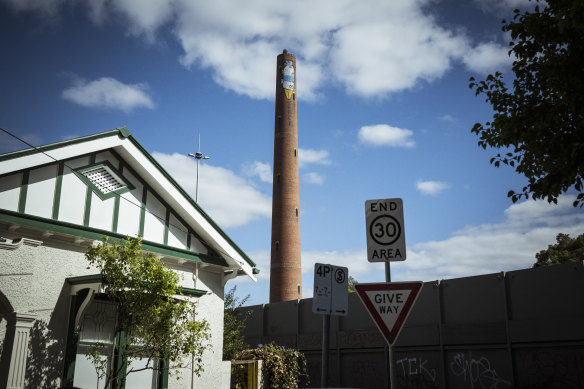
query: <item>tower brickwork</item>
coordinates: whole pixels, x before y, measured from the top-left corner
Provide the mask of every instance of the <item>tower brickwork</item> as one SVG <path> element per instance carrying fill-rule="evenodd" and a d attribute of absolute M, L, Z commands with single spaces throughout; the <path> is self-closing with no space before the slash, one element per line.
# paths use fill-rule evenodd
<path fill-rule="evenodd" d="M 302 298 L 301 264 L 300 225 L 299 192 L 298 150 L 297 108 L 296 89 L 296 57 L 285 50 L 277 58 L 276 94 L 275 103 L 275 127 L 273 177 L 271 254 L 270 281 L 270 303 L 297 299 Z"/>

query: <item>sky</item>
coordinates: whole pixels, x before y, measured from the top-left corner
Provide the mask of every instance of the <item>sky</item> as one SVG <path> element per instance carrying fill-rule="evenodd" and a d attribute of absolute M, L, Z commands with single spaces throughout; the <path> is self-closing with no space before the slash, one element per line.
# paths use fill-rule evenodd
<path fill-rule="evenodd" d="M 384 264 L 367 262 L 366 247 L 365 200 L 403 198 L 407 260 L 391 264 L 392 281 L 429 281 L 530 268 L 537 252 L 552 244 L 560 231 L 575 236 L 584 232 L 584 210 L 572 208 L 573 191 L 562 196 L 557 205 L 531 200 L 513 204 L 506 196 L 509 189 L 520 190 L 527 181 L 508 167 L 495 168 L 488 163 L 497 150 L 482 150 L 470 130 L 476 122 L 484 123 L 493 116 L 489 104 L 467 87 L 471 76 L 482 79 L 489 73 L 501 71 L 508 83 L 513 77 L 508 49 L 509 37 L 501 29 L 501 19 L 513 17 L 512 9 L 532 6 L 525 0 L 347 0 L 300 1 L 92 0 L 0 0 L 0 125 L 35 146 L 127 126 L 134 136 L 194 198 L 197 164 L 186 155 L 198 150 L 211 158 L 200 163 L 198 203 L 256 263 L 261 272 L 256 283 L 241 276 L 225 286 L 237 286 L 237 296 L 251 295 L 247 305 L 268 303 L 276 57 L 284 48 L 296 55 L 303 297 L 312 297 L 315 262 L 348 267 L 350 275 L 360 282 L 384 282 Z M 27 147 L 0 132 L 0 153 Z"/>

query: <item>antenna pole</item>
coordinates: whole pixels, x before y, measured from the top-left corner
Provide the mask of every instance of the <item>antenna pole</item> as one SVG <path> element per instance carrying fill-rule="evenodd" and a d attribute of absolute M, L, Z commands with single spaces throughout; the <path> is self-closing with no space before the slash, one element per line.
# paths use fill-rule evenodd
<path fill-rule="evenodd" d="M 198 202 L 198 193 L 199 173 L 199 160 L 202 159 L 207 159 L 211 158 L 207 156 L 203 156 L 203 155 L 200 151 L 200 132 L 198 135 L 198 148 L 196 153 L 195 154 L 189 153 L 188 156 L 196 159 L 196 184 L 195 201 Z"/>
<path fill-rule="evenodd" d="M 198 135 L 198 147 L 196 155 L 196 166 L 197 164 L 196 173 L 196 198 L 196 202 L 198 202 L 198 192 L 199 172 L 199 161 L 200 157 L 197 157 L 201 154 L 200 151 L 200 132 Z"/>

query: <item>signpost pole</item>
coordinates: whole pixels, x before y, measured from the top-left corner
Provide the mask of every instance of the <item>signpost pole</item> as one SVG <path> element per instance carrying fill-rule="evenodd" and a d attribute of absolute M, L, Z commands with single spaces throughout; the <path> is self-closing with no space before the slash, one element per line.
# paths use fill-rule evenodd
<path fill-rule="evenodd" d="M 394 374 L 394 368 L 393 370 L 394 360 L 393 347 L 390 343 L 388 353 L 389 374 L 390 384 L 390 389 L 396 389 L 396 378 Z M 390 262 L 386 260 L 385 265 L 385 274 L 386 282 L 389 283 L 391 282 L 391 277 Z"/>
<path fill-rule="evenodd" d="M 367 258 L 369 262 L 385 262 L 385 275 L 386 283 L 391 283 L 390 261 L 402 261 L 406 259 L 405 230 L 403 212 L 403 200 L 400 198 L 391 198 L 389 199 L 383 199 L 369 200 L 365 201 L 365 210 L 367 241 Z M 392 341 L 389 341 L 388 357 L 390 388 L 396 389 L 396 379 L 393 368 L 394 360 Z"/>
<path fill-rule="evenodd" d="M 356 292 L 371 316 L 371 317 L 388 343 L 388 351 L 389 385 L 391 385 L 391 389 L 396 389 L 398 377 L 398 373 L 395 367 L 395 358 L 393 346 L 409 316 L 423 286 L 423 282 L 419 281 L 409 282 L 359 283 L 355 285 Z"/>
<path fill-rule="evenodd" d="M 330 318 L 331 314 L 324 314 L 323 317 L 323 330 L 322 353 L 322 358 L 321 381 L 321 388 L 325 388 L 328 387 L 328 374 L 329 352 L 329 348 Z"/>
<path fill-rule="evenodd" d="M 339 316 L 346 316 L 348 313 L 348 268 L 339 266 L 315 263 L 315 271 L 312 313 L 323 315 L 323 329 L 321 363 L 321 387 L 326 389 L 328 380 L 329 360 L 330 320 L 331 314 Z"/>

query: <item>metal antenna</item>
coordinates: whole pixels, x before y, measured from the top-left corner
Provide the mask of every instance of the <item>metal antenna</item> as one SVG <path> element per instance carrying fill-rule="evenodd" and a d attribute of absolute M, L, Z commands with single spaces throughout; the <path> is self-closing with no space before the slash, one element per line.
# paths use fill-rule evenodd
<path fill-rule="evenodd" d="M 200 151 L 200 132 L 198 135 L 198 150 L 195 154 L 189 153 L 188 156 L 196 159 L 196 163 L 197 167 L 196 172 L 196 186 L 195 201 L 198 202 L 198 192 L 199 172 L 199 160 L 202 159 L 207 159 L 211 158 L 207 156 L 203 156 L 203 155 Z"/>

